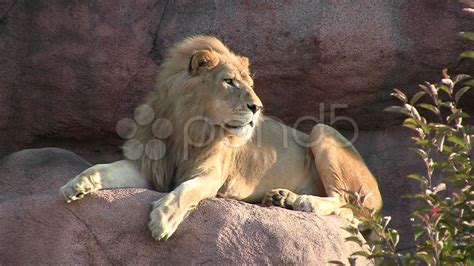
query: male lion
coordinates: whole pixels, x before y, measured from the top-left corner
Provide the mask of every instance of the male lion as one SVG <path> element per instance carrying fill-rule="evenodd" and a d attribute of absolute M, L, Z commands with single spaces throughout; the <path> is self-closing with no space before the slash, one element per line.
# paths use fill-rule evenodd
<path fill-rule="evenodd" d="M 352 212 L 342 207 L 347 201 L 347 191 L 359 191 L 365 194 L 373 194 L 364 202 L 368 208 L 379 210 L 382 205 L 380 193 L 375 179 L 352 144 L 331 127 L 321 124 L 316 125 L 309 136 L 269 118 L 263 118 L 261 101 L 253 90 L 253 81 L 249 73 L 249 63 L 247 58 L 234 54 L 215 37 L 198 36 L 186 39 L 170 49 L 160 69 L 155 89 L 150 93 L 146 103 L 154 109 L 155 118 L 171 120 L 172 134 L 164 139 L 166 154 L 160 159 L 152 159 L 149 152 L 137 160 L 123 160 L 108 164 L 98 164 L 84 171 L 60 188 L 60 193 L 69 203 L 99 189 L 126 187 L 145 187 L 169 193 L 152 204 L 149 227 L 155 240 L 166 240 L 173 234 L 186 215 L 200 200 L 216 196 L 241 200 L 252 203 L 261 202 L 296 210 L 315 212 L 323 215 L 336 214 L 351 220 Z M 170 130 L 170 123 L 159 124 L 140 126 L 135 138 L 144 144 L 154 139 L 153 134 L 161 130 Z M 124 152 L 133 152 L 134 146 L 125 145 Z"/>

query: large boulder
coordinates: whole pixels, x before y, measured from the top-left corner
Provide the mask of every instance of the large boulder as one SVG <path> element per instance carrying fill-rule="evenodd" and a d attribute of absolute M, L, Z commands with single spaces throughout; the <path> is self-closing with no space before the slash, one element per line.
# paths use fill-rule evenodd
<path fill-rule="evenodd" d="M 291 2 L 267 1 L 174 1 L 160 0 L 126 1 L 25 1 L 9 0 L 0 5 L 0 130 L 0 156 L 28 147 L 58 146 L 70 149 L 94 161 L 104 161 L 116 157 L 120 140 L 115 132 L 115 125 L 120 118 L 133 116 L 134 109 L 153 86 L 157 70 L 166 49 L 175 42 L 194 34 L 211 34 L 223 39 L 234 51 L 248 56 L 255 74 L 256 90 L 261 97 L 268 114 L 273 115 L 292 125 L 299 117 L 310 115 L 331 124 L 330 106 L 336 107 L 336 116 L 347 116 L 355 120 L 363 130 L 378 128 L 397 122 L 396 116 L 384 114 L 381 110 L 394 103 L 389 94 L 393 87 L 415 88 L 417 83 L 426 79 L 436 81 L 442 68 L 449 67 L 459 71 L 472 70 L 472 65 L 461 65 L 456 69 L 454 63 L 459 53 L 466 48 L 456 36 L 456 32 L 474 29 L 474 21 L 461 12 L 461 5 L 455 1 L 296 1 Z M 338 127 L 351 126 L 341 123 Z M 465 101 L 472 106 L 474 101 Z"/>
<path fill-rule="evenodd" d="M 346 234 L 340 227 L 345 226 L 345 221 L 335 216 L 322 217 L 314 214 L 292 211 L 274 207 L 267 208 L 232 200 L 218 199 L 205 200 L 188 216 L 172 238 L 165 242 L 156 242 L 151 238 L 147 225 L 151 202 L 160 198 L 164 194 L 144 189 L 115 189 L 99 191 L 79 201 L 68 204 L 58 195 L 57 190 L 63 183 L 90 165 L 72 152 L 52 148 L 37 150 L 26 150 L 4 158 L 0 163 L 0 237 L 0 265 L 30 264 L 59 264 L 63 265 L 90 264 L 216 264 L 221 265 L 236 264 L 298 264 L 321 265 L 339 261 L 346 264 L 348 255 L 357 249 L 355 244 L 343 241 Z M 365 265 L 370 262 L 357 258 L 357 264 Z"/>

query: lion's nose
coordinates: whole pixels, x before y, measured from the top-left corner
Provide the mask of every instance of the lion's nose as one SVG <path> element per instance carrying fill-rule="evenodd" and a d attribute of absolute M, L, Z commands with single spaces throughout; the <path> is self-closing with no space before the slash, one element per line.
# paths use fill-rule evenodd
<path fill-rule="evenodd" d="M 254 104 L 247 104 L 248 107 L 254 114 L 261 109 L 262 109 L 262 106 L 258 106 Z"/>

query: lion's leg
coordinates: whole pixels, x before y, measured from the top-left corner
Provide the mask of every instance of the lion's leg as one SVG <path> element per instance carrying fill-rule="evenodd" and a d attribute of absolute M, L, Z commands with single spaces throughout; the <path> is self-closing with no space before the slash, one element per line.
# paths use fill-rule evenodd
<path fill-rule="evenodd" d="M 222 184 L 218 178 L 202 177 L 196 177 L 185 182 L 169 193 L 167 195 L 152 203 L 153 209 L 150 215 L 150 220 L 149 227 L 152 233 L 152 237 L 158 240 L 167 240 L 176 230 L 178 226 L 183 220 L 187 213 L 198 204 L 200 200 L 212 197 L 216 195 L 219 188 Z"/>
<path fill-rule="evenodd" d="M 123 160 L 108 164 L 99 164 L 87 169 L 61 187 L 59 191 L 68 203 L 69 202 L 80 199 L 86 195 L 99 189 L 114 188 L 137 187 L 152 188 L 152 186 L 147 180 L 145 176 L 139 171 L 138 167 L 134 162 L 127 160 Z"/>
<path fill-rule="evenodd" d="M 362 194 L 371 194 L 364 203 L 366 207 L 373 209 L 380 210 L 382 206 L 382 201 L 376 180 L 353 145 L 332 127 L 318 123 L 313 129 L 310 138 L 310 147 L 313 154 L 317 173 L 323 184 L 328 198 L 337 198 L 341 206 L 333 205 L 338 208 L 347 203 L 347 195 L 346 191 L 358 192 Z M 333 212 L 340 212 L 336 208 Z"/>
<path fill-rule="evenodd" d="M 380 210 L 382 205 L 380 193 L 375 179 L 352 144 L 334 129 L 328 126 L 320 124 L 315 126 L 310 137 L 310 148 L 313 154 L 317 173 L 323 184 L 326 193 L 326 197 L 321 197 L 310 195 L 298 195 L 283 189 L 278 189 L 268 192 L 264 199 L 264 203 L 271 205 L 275 205 L 297 210 L 310 211 L 324 215 L 335 214 L 345 218 L 350 221 L 357 222 L 351 210 L 343 207 L 347 202 L 346 191 L 360 192 L 362 194 L 371 194 L 364 203 L 366 207 L 373 209 Z"/>
<path fill-rule="evenodd" d="M 299 195 L 285 189 L 274 189 L 266 194 L 263 200 L 263 204 L 270 206 L 272 205 L 299 211 L 313 212 L 322 215 L 332 215 L 332 214 L 340 216 L 352 222 L 353 216 L 352 211 L 345 208 L 340 208 L 345 204 L 337 197 L 321 197 L 310 195 Z"/>

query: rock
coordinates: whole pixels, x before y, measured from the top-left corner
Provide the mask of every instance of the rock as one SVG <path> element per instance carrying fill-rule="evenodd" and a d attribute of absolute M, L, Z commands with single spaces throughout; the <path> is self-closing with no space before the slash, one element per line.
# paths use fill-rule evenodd
<path fill-rule="evenodd" d="M 0 199 L 46 193 L 51 194 L 57 194 L 58 188 L 68 180 L 92 165 L 80 157 L 69 151 L 55 148 L 45 148 L 33 150 L 31 149 L 18 152 L 5 157 L 0 162 Z M 32 182 L 39 182 L 36 184 Z"/>
<path fill-rule="evenodd" d="M 0 265 L 19 264 L 108 264 L 216 264 L 220 265 L 237 264 L 300 264 L 321 265 L 333 261 L 347 262 L 346 257 L 357 248 L 355 244 L 344 242 L 345 231 L 339 228 L 346 222 L 335 216 L 321 217 L 315 214 L 292 211 L 274 207 L 268 208 L 232 200 L 212 199 L 202 201 L 192 213 L 188 216 L 172 238 L 165 242 L 156 242 L 151 238 L 147 225 L 152 201 L 159 199 L 164 194 L 144 189 L 115 189 L 99 191 L 79 201 L 68 204 L 58 196 L 57 189 L 89 164 L 73 153 L 58 149 L 25 150 L 4 158 L 0 163 L 0 176 L 7 176 L 1 179 L 0 194 Z M 359 258 L 357 263 L 365 266 L 368 262 Z"/>
<path fill-rule="evenodd" d="M 288 3 L 263 1 L 250 2 L 180 1 L 155 1 L 147 0 L 135 2 L 120 0 L 109 2 L 16 1 L 10 0 L 0 4 L 0 63 L 0 157 L 28 147 L 57 146 L 72 150 L 94 162 L 115 160 L 120 152 L 117 146 L 122 142 L 115 132 L 116 121 L 125 117 L 133 117 L 133 111 L 153 85 L 157 69 L 166 49 L 175 42 L 194 34 L 210 34 L 218 36 L 237 52 L 249 57 L 255 75 L 256 91 L 261 97 L 268 114 L 276 116 L 292 126 L 301 116 L 312 116 L 331 124 L 331 106 L 336 109 L 335 116 L 346 116 L 352 119 L 364 130 L 373 130 L 400 122 L 395 115 L 383 113 L 384 108 L 396 102 L 388 95 L 393 87 L 413 89 L 422 80 L 438 81 L 441 68 L 449 67 L 459 71 L 472 72 L 473 65 L 461 64 L 459 69 L 453 66 L 459 53 L 468 47 L 455 37 L 456 33 L 474 28 L 474 20 L 461 11 L 460 3 L 448 1 L 305 1 Z M 345 129 L 351 125 L 340 122 L 335 125 Z M 473 109 L 473 101 L 466 100 L 465 105 Z M 474 91 L 465 96 L 473 98 Z"/>

